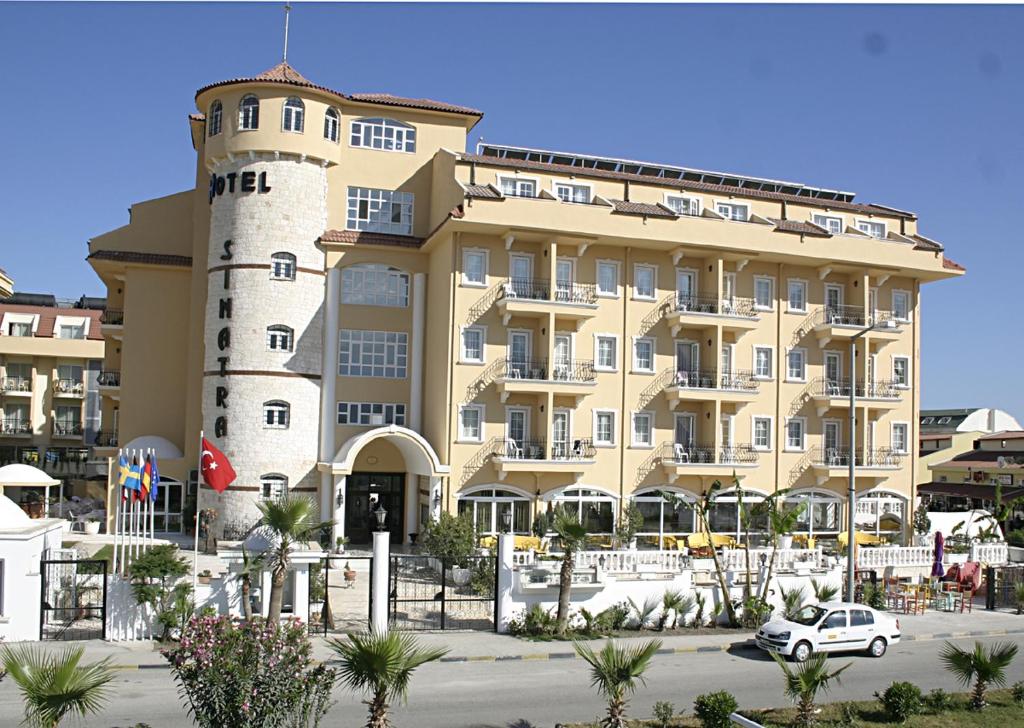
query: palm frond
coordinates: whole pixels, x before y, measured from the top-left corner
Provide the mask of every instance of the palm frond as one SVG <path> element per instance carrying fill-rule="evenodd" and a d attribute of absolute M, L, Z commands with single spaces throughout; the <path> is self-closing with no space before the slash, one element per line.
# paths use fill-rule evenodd
<path fill-rule="evenodd" d="M 639 685 L 646 684 L 643 676 L 656 652 L 662 647 L 661 640 L 651 640 L 642 644 L 624 648 L 617 645 L 609 638 L 599 652 L 595 652 L 588 644 L 574 640 L 574 648 L 579 656 L 591 666 L 591 685 L 609 699 L 619 699 L 635 692 Z"/>
<path fill-rule="evenodd" d="M 438 648 L 422 648 L 411 634 L 393 631 L 385 633 L 374 633 L 350 634 L 347 640 L 334 638 L 328 641 L 328 646 L 340 657 L 339 677 L 351 690 L 385 694 L 388 700 L 405 699 L 413 672 L 423 664 L 442 658 L 449 650 Z"/>
<path fill-rule="evenodd" d="M 840 683 L 840 674 L 853 664 L 849 663 L 834 671 L 830 671 L 827 661 L 827 656 L 823 653 L 814 654 L 806 661 L 795 666 L 791 666 L 780 656 L 776 653 L 770 653 L 775 661 L 783 670 L 786 696 L 795 701 L 804 700 L 813 700 L 818 693 L 826 693 L 831 689 L 832 685 Z"/>
<path fill-rule="evenodd" d="M 30 725 L 55 726 L 68 714 L 76 714 L 83 717 L 99 711 L 106 702 L 109 684 L 113 677 L 109 658 L 87 665 L 80 665 L 84 652 L 84 647 L 69 647 L 59 652 L 48 653 L 32 646 L 3 648 L 2 666 L 15 682 L 22 694 L 25 707 L 25 722 Z"/>

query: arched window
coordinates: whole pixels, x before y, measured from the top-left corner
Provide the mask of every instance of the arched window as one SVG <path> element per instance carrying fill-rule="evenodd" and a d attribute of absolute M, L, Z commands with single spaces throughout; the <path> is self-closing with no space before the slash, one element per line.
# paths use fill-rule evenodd
<path fill-rule="evenodd" d="M 342 287 L 341 296 L 342 303 L 394 307 L 408 307 L 409 275 L 393 267 L 380 264 L 355 264 L 342 270 Z"/>
<path fill-rule="evenodd" d="M 254 95 L 250 94 L 243 97 L 239 106 L 239 130 L 255 130 L 259 128 L 259 114 L 260 104 L 259 99 Z"/>
<path fill-rule="evenodd" d="M 692 496 L 675 493 L 678 497 L 670 501 L 662 496 L 660 489 L 650 489 L 637 494 L 632 498 L 643 516 L 643 524 L 637 533 L 638 544 L 641 548 L 670 549 L 673 540 L 695 532 L 696 528 L 696 519 Z"/>
<path fill-rule="evenodd" d="M 339 133 L 340 117 L 338 111 L 332 107 L 327 109 L 325 114 L 324 129 L 324 137 L 332 142 L 337 142 L 339 138 Z"/>
<path fill-rule="evenodd" d="M 478 535 L 495 535 L 504 532 L 503 517 L 505 513 L 512 513 L 511 528 L 513 533 L 525 535 L 531 532 L 530 513 L 530 499 L 517 493 L 507 490 L 486 488 L 464 495 L 460 495 L 458 503 L 458 515 L 469 514 L 473 519 Z"/>
<path fill-rule="evenodd" d="M 742 501 L 742 512 L 749 514 L 754 504 L 764 500 L 763 495 L 754 491 L 733 489 L 714 496 L 710 509 L 709 519 L 712 532 L 729 535 L 738 540 L 742 537 L 743 531 L 740 516 L 740 502 Z M 767 514 L 750 518 L 747 527 L 751 534 L 766 534 L 768 530 Z M 752 541 L 756 545 L 764 539 L 759 536 Z"/>
<path fill-rule="evenodd" d="M 274 501 L 281 500 L 286 493 L 288 481 L 287 477 L 281 474 L 275 473 L 263 474 L 260 479 L 261 492 L 261 496 L 264 501 Z"/>
<path fill-rule="evenodd" d="M 283 429 L 288 428 L 290 417 L 290 406 L 287 402 L 279 401 L 270 401 L 264 403 L 263 407 L 264 417 L 264 426 L 268 428 Z"/>
<path fill-rule="evenodd" d="M 830 534 L 835 535 L 840 529 L 841 498 L 835 494 L 826 491 L 806 490 L 792 493 L 785 498 L 784 503 L 787 508 L 804 507 L 797 520 L 796 532 L 805 533 L 812 537 Z"/>
<path fill-rule="evenodd" d="M 284 252 L 278 252 L 271 255 L 271 272 L 270 277 L 274 280 L 295 280 L 296 270 L 296 257 L 292 254 Z"/>
<path fill-rule="evenodd" d="M 302 100 L 296 97 L 289 97 L 284 104 L 282 125 L 283 131 L 302 133 L 304 126 L 304 104 Z"/>
<path fill-rule="evenodd" d="M 350 141 L 351 146 L 390 151 L 415 152 L 416 142 L 416 132 L 414 127 L 408 124 L 391 119 L 381 118 L 365 118 L 352 121 Z"/>
<path fill-rule="evenodd" d="M 895 493 L 883 491 L 876 491 L 857 496 L 856 506 L 855 525 L 857 530 L 866 532 L 886 539 L 892 543 L 898 543 L 901 539 L 906 512 L 906 499 Z"/>
<path fill-rule="evenodd" d="M 273 325 L 267 328 L 267 342 L 268 350 L 284 352 L 289 352 L 293 351 L 294 343 L 294 333 L 292 328 L 284 325 Z"/>
<path fill-rule="evenodd" d="M 570 513 L 574 513 L 589 534 L 611 534 L 614 529 L 615 498 L 597 490 L 581 488 L 565 489 L 552 497 L 552 503 L 556 506 L 561 506 Z"/>
<path fill-rule="evenodd" d="M 209 110 L 207 122 L 208 136 L 212 137 L 221 133 L 222 125 L 222 117 L 223 109 L 222 104 L 219 100 L 215 100 L 211 105 Z"/>

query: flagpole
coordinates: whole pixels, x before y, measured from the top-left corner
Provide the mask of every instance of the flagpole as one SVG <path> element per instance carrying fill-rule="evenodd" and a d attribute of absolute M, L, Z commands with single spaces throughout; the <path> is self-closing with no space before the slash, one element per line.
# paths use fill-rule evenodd
<path fill-rule="evenodd" d="M 119 534 L 118 521 L 118 517 L 120 513 L 118 494 L 115 487 L 114 492 L 115 518 L 112 520 L 114 536 L 112 562 L 112 574 L 118 574 L 118 556 L 117 547 Z M 108 457 L 108 500 L 111 489 L 111 481 L 112 463 L 113 459 Z"/>
<path fill-rule="evenodd" d="M 155 546 L 155 503 L 153 495 L 158 492 L 155 477 L 160 477 L 156 467 L 156 463 L 155 448 L 150 448 L 151 479 L 150 484 L 150 491 L 147 498 L 149 506 L 150 524 L 150 546 Z"/>
<path fill-rule="evenodd" d="M 202 474 L 203 442 L 204 438 L 204 431 L 201 429 L 198 453 L 198 460 L 196 490 L 196 504 L 193 563 L 192 586 L 193 599 L 196 593 L 198 570 L 199 537 L 200 523 L 200 501 Z"/>
<path fill-rule="evenodd" d="M 131 501 L 131 544 L 132 542 L 131 550 L 133 559 L 138 557 L 139 538 L 138 527 L 139 529 L 138 508 L 138 490 L 133 489 Z M 136 448 L 133 452 L 132 468 L 138 467 L 137 459 L 138 457 L 138 451 Z M 141 488 L 141 470 L 138 474 L 139 481 L 135 485 Z"/>
<path fill-rule="evenodd" d="M 126 550 L 127 542 L 127 525 L 128 521 L 127 514 L 128 509 L 123 502 L 125 493 L 125 489 L 122 484 L 117 495 L 120 508 L 121 521 L 119 531 L 119 535 L 121 555 L 122 573 L 127 570 L 127 563 L 128 554 Z M 125 454 L 127 464 L 127 454 Z"/>

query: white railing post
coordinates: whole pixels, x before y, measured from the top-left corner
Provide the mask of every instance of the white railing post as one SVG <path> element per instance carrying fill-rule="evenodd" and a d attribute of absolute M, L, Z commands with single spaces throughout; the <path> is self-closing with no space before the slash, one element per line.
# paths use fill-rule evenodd
<path fill-rule="evenodd" d="M 373 532 L 373 555 L 371 579 L 373 591 L 373 601 L 371 605 L 371 628 L 374 633 L 383 634 L 388 631 L 388 608 L 390 553 L 390 534 L 386 531 Z"/>

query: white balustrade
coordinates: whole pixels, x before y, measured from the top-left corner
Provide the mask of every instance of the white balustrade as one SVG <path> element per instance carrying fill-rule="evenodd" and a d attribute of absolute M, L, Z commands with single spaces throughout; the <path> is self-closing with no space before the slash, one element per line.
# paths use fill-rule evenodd
<path fill-rule="evenodd" d="M 820 567 L 822 563 L 822 554 L 820 549 L 777 549 L 775 557 L 774 570 L 793 570 L 799 565 L 809 565 L 814 568 Z M 729 570 L 746 570 L 748 562 L 745 549 L 723 549 L 721 562 L 724 569 Z M 766 565 L 772 558 L 772 548 L 757 548 L 750 550 L 749 564 L 752 571 L 760 568 L 760 560 L 763 555 Z"/>
<path fill-rule="evenodd" d="M 857 565 L 863 568 L 908 567 L 930 566 L 934 560 L 934 549 L 930 546 L 916 546 L 912 547 L 891 546 L 887 547 L 859 547 L 857 551 Z"/>
<path fill-rule="evenodd" d="M 514 567 L 515 566 L 530 566 L 534 564 L 536 560 L 536 556 L 535 551 L 531 550 L 527 551 L 514 551 L 512 557 Z"/>
<path fill-rule="evenodd" d="M 1006 543 L 972 543 L 970 549 L 970 560 L 976 562 L 980 562 L 992 565 L 999 565 L 1008 563 L 1008 548 Z"/>

